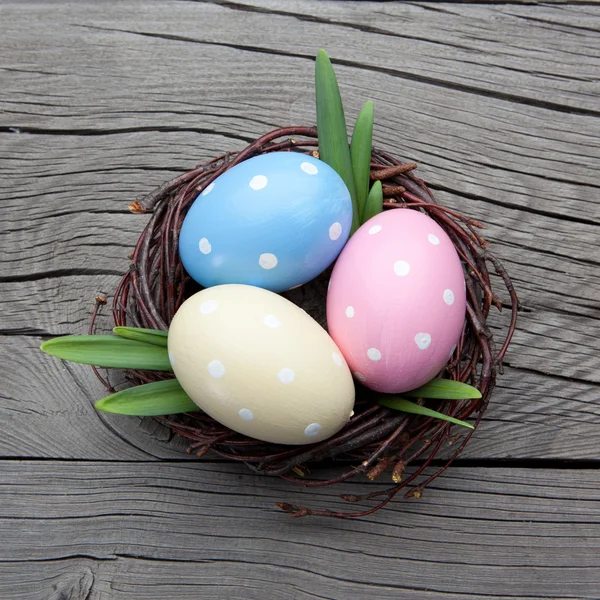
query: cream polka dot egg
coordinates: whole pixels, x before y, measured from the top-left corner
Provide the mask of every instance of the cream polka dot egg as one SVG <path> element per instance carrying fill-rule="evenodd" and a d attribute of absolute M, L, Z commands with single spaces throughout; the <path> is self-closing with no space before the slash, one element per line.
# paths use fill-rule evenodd
<path fill-rule="evenodd" d="M 220 284 L 237 283 L 254 285 L 278 292 L 306 283 L 324 271 L 337 257 L 349 235 L 352 217 L 352 206 L 349 192 L 340 176 L 327 164 L 311 156 L 294 152 L 273 152 L 250 158 L 226 171 L 200 193 L 183 221 L 179 239 L 179 251 L 185 269 L 197 282 L 206 287 Z"/>
<path fill-rule="evenodd" d="M 280 444 L 306 444 L 321 441 L 333 435 L 343 427 L 350 418 L 354 402 L 354 386 L 351 373 L 339 349 L 324 329 L 301 309 L 281 296 L 254 286 L 230 284 L 211 287 L 197 293 L 184 302 L 177 312 L 169 328 L 168 345 L 169 355 L 175 375 L 185 391 L 200 408 L 217 421 L 238 432 L 257 439 Z"/>
<path fill-rule="evenodd" d="M 385 393 L 400 393 L 420 386 L 436 376 L 448 361 L 456 348 L 464 325 L 466 306 L 465 280 L 460 260 L 452 242 L 443 229 L 430 217 L 416 210 L 394 209 L 382 213 L 369 220 L 355 233 L 338 258 L 331 277 L 327 301 L 327 317 L 329 332 L 342 351 L 356 379 L 368 387 Z"/>

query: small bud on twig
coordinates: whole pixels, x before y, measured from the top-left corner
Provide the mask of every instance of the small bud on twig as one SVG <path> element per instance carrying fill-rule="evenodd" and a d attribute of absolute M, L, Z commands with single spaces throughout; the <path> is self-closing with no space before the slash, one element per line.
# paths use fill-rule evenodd
<path fill-rule="evenodd" d="M 393 482 L 397 484 L 401 482 L 404 472 L 406 468 L 406 464 L 402 461 L 399 461 L 394 467 L 392 473 L 392 478 Z"/>
<path fill-rule="evenodd" d="M 405 494 L 404 498 L 407 499 L 413 498 L 417 499 L 421 499 L 423 491 L 421 487 L 417 486 L 417 487 L 412 488 Z"/>
<path fill-rule="evenodd" d="M 417 168 L 417 163 L 405 163 L 403 164 L 397 165 L 383 168 L 371 171 L 371 180 L 384 180 L 413 170 Z"/>
<path fill-rule="evenodd" d="M 128 207 L 130 211 L 134 214 L 144 214 L 149 211 L 139 202 L 140 201 L 134 200 Z"/>

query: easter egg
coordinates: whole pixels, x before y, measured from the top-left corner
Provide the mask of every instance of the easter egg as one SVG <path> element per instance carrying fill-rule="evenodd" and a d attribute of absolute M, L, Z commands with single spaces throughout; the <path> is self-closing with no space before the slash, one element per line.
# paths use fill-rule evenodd
<path fill-rule="evenodd" d="M 191 277 L 204 287 L 230 283 L 250 284 L 279 292 L 304 284 L 317 276 L 335 260 L 348 238 L 352 219 L 352 205 L 349 191 L 340 176 L 325 163 L 309 155 L 293 152 L 273 152 L 248 159 L 224 172 L 202 191 L 191 207 L 182 224 L 179 240 L 179 251 L 183 265 Z"/>
<path fill-rule="evenodd" d="M 329 332 L 341 350 L 355 377 L 369 388 L 386 393 L 398 393 L 416 388 L 435 377 L 450 359 L 460 338 L 465 318 L 466 304 L 465 280 L 459 257 L 451 240 L 441 227 L 427 215 L 413 209 L 394 209 L 379 214 L 362 225 L 352 237 L 339 257 L 332 273 L 327 300 L 327 320 Z"/>
<path fill-rule="evenodd" d="M 253 286 L 230 284 L 205 289 L 186 300 L 175 314 L 169 329 L 168 342 L 169 358 L 178 381 L 193 401 L 211 417 L 235 431 L 260 440 L 284 444 L 308 444 L 326 439 L 343 427 L 350 418 L 354 402 L 354 383 L 350 371 L 337 346 L 323 328 L 299 307 L 275 293 Z"/>

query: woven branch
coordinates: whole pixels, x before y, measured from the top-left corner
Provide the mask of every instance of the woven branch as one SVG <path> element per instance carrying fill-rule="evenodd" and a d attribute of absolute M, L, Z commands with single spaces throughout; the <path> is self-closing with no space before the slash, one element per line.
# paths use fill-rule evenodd
<path fill-rule="evenodd" d="M 294 517 L 313 515 L 347 518 L 369 515 L 382 507 L 403 489 L 406 497 L 420 497 L 423 488 L 444 471 L 461 452 L 471 437 L 472 431 L 462 437 L 451 424 L 430 418 L 400 413 L 374 404 L 371 391 L 358 385 L 354 415 L 343 429 L 331 438 L 316 444 L 289 447 L 251 439 L 232 431 L 201 412 L 157 418 L 176 434 L 190 441 L 189 452 L 201 456 L 210 451 L 233 461 L 242 461 L 255 472 L 278 477 L 309 487 L 331 485 L 363 475 L 375 480 L 389 470 L 393 486 L 363 496 L 341 495 L 348 503 L 376 499 L 371 508 L 347 512 L 313 509 L 282 503 L 277 504 Z M 438 204 L 428 187 L 413 174 L 415 163 L 403 163 L 385 152 L 373 149 L 371 179 L 383 181 L 384 209 L 410 209 L 425 212 L 444 229 L 454 244 L 463 264 L 467 293 L 467 310 L 465 324 L 459 344 L 443 376 L 477 386 L 483 397 L 476 400 L 427 402 L 432 408 L 459 419 L 474 418 L 477 427 L 488 404 L 502 360 L 514 331 L 519 304 L 515 291 L 505 268 L 487 251 L 487 243 L 479 234 L 482 224 Z M 134 212 L 153 213 L 131 256 L 131 265 L 115 292 L 113 310 L 114 324 L 166 330 L 176 311 L 185 299 L 200 289 L 185 273 L 178 255 L 178 234 L 187 211 L 200 192 L 227 169 L 255 155 L 277 151 L 291 151 L 318 154 L 316 128 L 288 127 L 265 134 L 240 152 L 232 152 L 200 165 L 168 182 L 129 208 Z M 502 310 L 502 304 L 492 289 L 488 263 L 504 284 L 511 298 L 511 319 L 499 351 L 486 324 L 491 307 Z M 302 307 L 325 326 L 325 301 L 330 269 L 315 280 L 284 295 Z M 340 474 L 328 480 L 309 479 L 306 475 L 311 465 L 334 459 Z M 126 376 L 136 385 L 170 377 L 165 373 L 127 371 Z M 424 472 L 444 447 L 453 447 L 439 467 L 425 479 Z M 419 464 L 409 476 L 403 477 L 407 466 L 415 461 Z M 113 387 L 96 371 L 110 392 Z"/>

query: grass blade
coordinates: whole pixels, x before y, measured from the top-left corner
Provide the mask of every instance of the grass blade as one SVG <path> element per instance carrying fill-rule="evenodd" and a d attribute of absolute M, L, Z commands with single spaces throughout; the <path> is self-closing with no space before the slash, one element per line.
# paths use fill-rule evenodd
<path fill-rule="evenodd" d="M 430 399 L 456 400 L 477 399 L 482 397 L 481 393 L 474 387 L 467 384 L 452 380 L 444 379 L 433 379 L 422 386 L 411 391 L 403 392 L 405 396 Z"/>
<path fill-rule="evenodd" d="M 41 350 L 47 354 L 73 362 L 103 367 L 165 371 L 172 371 L 166 348 L 111 335 L 67 336 L 55 338 L 45 342 L 41 346 Z"/>
<path fill-rule="evenodd" d="M 113 332 L 117 335 L 123 338 L 143 342 L 149 344 L 160 346 L 167 347 L 168 343 L 168 331 L 140 328 L 119 326 L 114 328 L 113 327 Z"/>
<path fill-rule="evenodd" d="M 315 65 L 315 86 L 319 157 L 336 171 L 344 181 L 351 195 L 353 208 L 352 233 L 359 227 L 359 218 L 349 145 L 342 102 L 336 77 L 328 55 L 324 50 L 320 50 L 317 55 Z"/>
<path fill-rule="evenodd" d="M 379 398 L 378 403 L 383 406 L 404 412 L 414 414 L 436 418 L 442 420 L 474 430 L 474 426 L 466 422 L 454 418 L 439 412 L 416 404 L 406 399 L 396 396 Z"/>
<path fill-rule="evenodd" d="M 105 412 L 125 415 L 144 416 L 156 416 L 198 411 L 198 407 L 185 392 L 176 379 L 162 381 L 141 385 L 121 391 L 97 401 L 94 406 L 98 410 Z"/>
<path fill-rule="evenodd" d="M 361 219 L 361 224 L 383 211 L 383 194 L 381 181 L 378 180 L 374 182 L 373 186 L 372 186 L 366 201 L 365 207 Z"/>
<path fill-rule="evenodd" d="M 370 178 L 370 168 L 372 148 L 372 139 L 374 116 L 374 106 L 372 101 L 367 101 L 363 106 L 358 116 L 353 132 L 350 150 L 359 219 L 363 213 L 369 192 Z"/>

